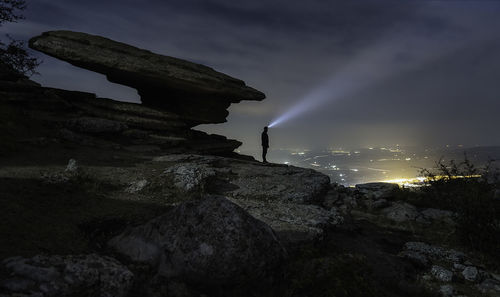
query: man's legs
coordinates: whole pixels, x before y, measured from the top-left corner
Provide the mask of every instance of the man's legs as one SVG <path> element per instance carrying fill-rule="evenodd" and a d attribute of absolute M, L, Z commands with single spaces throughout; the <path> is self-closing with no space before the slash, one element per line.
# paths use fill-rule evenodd
<path fill-rule="evenodd" d="M 263 147 L 262 156 L 263 162 L 266 163 L 267 163 L 266 157 L 268 148 L 267 147 Z"/>

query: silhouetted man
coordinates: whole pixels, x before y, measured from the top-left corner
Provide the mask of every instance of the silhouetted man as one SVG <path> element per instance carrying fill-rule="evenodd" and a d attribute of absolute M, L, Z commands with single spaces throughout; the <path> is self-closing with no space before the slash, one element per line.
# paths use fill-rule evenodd
<path fill-rule="evenodd" d="M 261 135 L 262 144 L 263 152 L 262 150 L 262 155 L 263 163 L 267 163 L 266 157 L 268 148 L 269 148 L 269 138 L 267 133 L 268 129 L 268 127 L 266 126 L 263 131 Z"/>

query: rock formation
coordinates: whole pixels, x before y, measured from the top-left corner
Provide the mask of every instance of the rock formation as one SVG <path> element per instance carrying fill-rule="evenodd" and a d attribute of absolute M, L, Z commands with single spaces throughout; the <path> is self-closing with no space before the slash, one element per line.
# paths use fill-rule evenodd
<path fill-rule="evenodd" d="M 97 98 L 95 94 L 49 88 L 45 88 L 21 75 L 15 73 L 5 65 L 0 68 L 0 104 L 5 110 L 14 109 L 21 105 L 24 109 L 23 120 L 31 123 L 46 134 L 42 142 L 65 142 L 92 147 L 139 153 L 190 153 L 220 155 L 230 155 L 242 143 L 217 135 L 210 135 L 190 128 L 200 124 L 225 122 L 229 105 L 244 100 L 264 100 L 264 94 L 248 86 L 242 81 L 218 72 L 205 66 L 174 58 L 160 55 L 101 37 L 81 33 L 65 31 L 55 31 L 33 38 L 30 42 L 31 47 L 77 66 L 105 74 L 110 81 L 136 88 L 141 96 L 142 104 L 127 103 L 103 98 Z M 21 136 L 13 134 L 14 139 Z"/>
<path fill-rule="evenodd" d="M 94 94 L 43 87 L 0 63 L 0 211 L 3 223 L 0 227 L 4 243 L 0 247 L 0 296 L 318 296 L 326 293 L 330 296 L 429 296 L 426 289 L 447 296 L 475 296 L 480 292 L 496 297 L 500 291 L 500 277 L 497 269 L 472 254 L 454 250 L 455 238 L 447 238 L 457 230 L 457 215 L 452 208 L 439 209 L 394 184 L 372 183 L 351 188 L 330 183 L 328 176 L 314 170 L 279 164 L 263 164 L 233 153 L 241 142 L 192 130 L 198 124 L 224 122 L 229 104 L 245 100 L 262 100 L 264 95 L 239 81 L 201 65 L 155 54 L 97 36 L 64 31 L 46 33 L 31 40 L 32 47 L 78 66 L 105 74 L 109 80 L 136 88 L 142 97 L 142 105 L 97 98 Z"/>
<path fill-rule="evenodd" d="M 236 160 L 216 156 L 184 155 L 178 154 L 157 157 L 152 160 L 167 167 L 164 171 L 165 177 L 173 180 L 176 188 L 182 193 L 196 193 L 200 191 L 207 191 L 212 194 L 224 195 L 241 207 L 251 215 L 269 225 L 276 233 L 281 242 L 286 246 L 293 246 L 319 239 L 324 236 L 324 230 L 343 223 L 343 217 L 337 213 L 335 208 L 326 209 L 319 206 L 324 195 L 330 187 L 329 177 L 314 170 L 276 164 L 271 166 L 244 160 Z M 148 186 L 154 187 L 157 182 L 153 179 Z"/>
<path fill-rule="evenodd" d="M 143 104 L 161 107 L 178 114 L 191 125 L 206 123 L 219 123 L 224 122 L 227 115 L 226 109 L 232 103 L 236 103 L 242 100 L 261 100 L 265 98 L 264 94 L 248 86 L 242 81 L 216 71 L 206 66 L 171 57 L 155 54 L 151 52 L 105 38 L 78 32 L 64 31 L 51 31 L 30 40 L 30 47 L 77 66 L 106 75 L 109 81 L 125 85 L 137 89 Z"/>

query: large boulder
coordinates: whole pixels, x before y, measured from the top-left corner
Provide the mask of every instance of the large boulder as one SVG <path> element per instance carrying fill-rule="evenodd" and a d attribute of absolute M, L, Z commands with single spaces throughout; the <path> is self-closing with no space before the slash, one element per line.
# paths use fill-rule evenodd
<path fill-rule="evenodd" d="M 145 224 L 128 230 L 122 234 L 110 240 L 109 245 L 119 253 L 136 262 L 146 263 L 157 270 L 159 275 L 168 278 L 180 278 L 187 282 L 198 284 L 212 285 L 235 284 L 263 278 L 279 266 L 287 254 L 269 226 L 251 216 L 240 207 L 223 197 L 219 196 L 206 196 L 199 200 L 183 203 L 162 216 L 152 220 Z"/>
<path fill-rule="evenodd" d="M 92 254 L 88 255 L 49 256 L 38 255 L 31 258 L 15 257 L 5 259 L 1 264 L 10 276 L 0 282 L 1 289 L 11 296 L 84 296 L 119 297 L 126 296 L 132 285 L 134 274 L 113 258 Z"/>
<path fill-rule="evenodd" d="M 37 50 L 80 67 L 106 75 L 109 81 L 129 86 L 138 90 L 143 103 L 163 107 L 176 113 L 196 118 L 199 123 L 219 123 L 225 121 L 228 105 L 244 100 L 264 100 L 264 94 L 248 86 L 240 80 L 216 71 L 209 67 L 172 57 L 157 54 L 106 38 L 79 32 L 63 31 L 50 31 L 31 39 L 29 43 L 30 47 Z"/>

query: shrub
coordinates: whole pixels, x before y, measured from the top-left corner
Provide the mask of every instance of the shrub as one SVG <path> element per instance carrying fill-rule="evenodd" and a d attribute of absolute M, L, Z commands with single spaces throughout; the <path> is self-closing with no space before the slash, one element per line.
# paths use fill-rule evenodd
<path fill-rule="evenodd" d="M 24 19 L 24 16 L 19 12 L 21 11 L 25 9 L 26 9 L 26 5 L 25 0 L 0 0 L 0 24 L 4 22 L 15 22 L 20 19 Z"/>
<path fill-rule="evenodd" d="M 4 42 L 0 40 L 0 62 L 6 65 L 13 70 L 19 73 L 27 76 L 31 76 L 38 73 L 34 70 L 40 65 L 41 61 L 29 54 L 24 41 L 12 39 L 8 34 L 6 36 L 8 41 Z M 27 8 L 25 0 L 0 0 L 0 25 L 5 22 L 16 22 L 17 20 L 24 19 L 24 16 L 20 12 Z"/>
<path fill-rule="evenodd" d="M 432 200 L 437 207 L 444 209 L 452 210 L 455 214 L 457 223 L 456 230 L 460 240 L 464 245 L 473 250 L 489 253 L 499 252 L 500 244 L 500 205 L 494 196 L 495 190 L 498 186 L 498 170 L 491 168 L 494 162 L 490 161 L 487 165 L 481 168 L 475 166 L 465 155 L 464 161 L 458 163 L 452 160 L 445 164 L 441 159 L 437 164 L 437 170 L 433 172 L 425 169 L 421 171 L 428 179 L 428 186 L 423 188 L 423 199 Z"/>
<path fill-rule="evenodd" d="M 7 35 L 9 42 L 6 44 L 0 41 L 0 61 L 7 65 L 16 72 L 20 73 L 29 77 L 37 73 L 36 68 L 40 65 L 41 61 L 36 58 L 31 56 L 26 48 L 26 45 L 24 41 L 12 39 L 11 37 Z"/>

